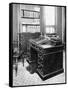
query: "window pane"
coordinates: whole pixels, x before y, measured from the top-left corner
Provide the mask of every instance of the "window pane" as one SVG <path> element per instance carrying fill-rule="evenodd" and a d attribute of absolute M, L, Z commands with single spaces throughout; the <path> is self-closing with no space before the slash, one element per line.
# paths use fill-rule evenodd
<path fill-rule="evenodd" d="M 47 34 L 51 34 L 55 33 L 55 31 L 54 27 L 46 27 L 46 32 Z"/>
<path fill-rule="evenodd" d="M 55 25 L 55 7 L 50 6 L 46 6 L 46 7 L 45 11 L 46 9 L 45 13 L 46 11 L 46 17 L 45 15 L 46 19 L 46 25 Z"/>
<path fill-rule="evenodd" d="M 22 31 L 20 32 L 26 32 L 26 26 L 24 24 L 22 27 Z"/>

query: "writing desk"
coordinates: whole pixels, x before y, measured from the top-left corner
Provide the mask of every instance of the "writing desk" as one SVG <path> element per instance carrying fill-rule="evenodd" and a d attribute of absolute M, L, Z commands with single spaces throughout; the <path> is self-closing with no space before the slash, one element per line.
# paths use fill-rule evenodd
<path fill-rule="evenodd" d="M 36 67 L 36 71 L 37 73 L 41 78 L 43 80 L 47 79 L 62 72 L 63 72 L 63 46 L 64 48 L 63 44 L 57 45 L 43 44 L 44 45 L 35 43 L 35 40 L 34 43 L 32 39 L 31 41 L 30 39 L 28 48 L 29 54 L 29 60 L 28 58 L 29 65 L 31 63 L 35 63 Z"/>

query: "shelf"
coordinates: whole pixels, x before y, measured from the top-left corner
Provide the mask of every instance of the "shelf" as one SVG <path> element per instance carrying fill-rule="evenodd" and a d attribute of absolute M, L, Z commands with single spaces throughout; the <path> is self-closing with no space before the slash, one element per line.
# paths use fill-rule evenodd
<path fill-rule="evenodd" d="M 40 26 L 40 24 L 23 24 L 21 25 L 33 26 Z"/>
<path fill-rule="evenodd" d="M 40 11 L 36 11 L 32 10 L 20 9 L 23 11 L 35 12 L 40 13 Z"/>
<path fill-rule="evenodd" d="M 20 18 L 32 19 L 40 19 L 40 18 L 28 17 L 22 17 Z"/>
<path fill-rule="evenodd" d="M 28 10 L 29 9 L 25 10 L 27 9 L 21 9 L 21 18 L 20 16 L 21 20 L 22 30 L 20 31 L 24 32 L 24 30 L 28 32 L 32 32 L 35 33 L 36 31 L 40 32 L 40 11 Z M 35 28 L 35 26 L 36 26 L 36 27 Z"/>
<path fill-rule="evenodd" d="M 21 15 L 22 14 L 21 18 L 25 18 L 32 19 L 40 19 L 40 12 L 29 10 L 20 10 L 22 11 Z"/>

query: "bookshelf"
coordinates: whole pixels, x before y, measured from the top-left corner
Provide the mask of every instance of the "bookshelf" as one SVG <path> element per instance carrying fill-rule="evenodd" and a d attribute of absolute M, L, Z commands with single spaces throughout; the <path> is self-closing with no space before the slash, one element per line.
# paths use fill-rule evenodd
<path fill-rule="evenodd" d="M 19 34 L 18 32 L 19 39 L 19 43 L 20 41 L 19 46 L 20 50 L 21 50 L 26 53 L 27 56 L 27 48 L 29 41 L 28 43 L 29 39 L 34 38 L 38 38 L 40 35 L 40 7 L 39 6 L 31 5 L 20 5 L 20 8 L 19 15 L 20 13 L 19 18 Z"/>
<path fill-rule="evenodd" d="M 31 10 L 21 9 L 22 17 L 23 18 L 27 18 L 32 19 L 36 18 L 34 19 L 39 19 L 40 17 L 40 12 L 38 11 Z"/>
<path fill-rule="evenodd" d="M 30 33 L 40 32 L 40 7 L 38 7 L 38 10 L 36 8 L 34 9 L 32 5 L 32 9 L 31 8 L 29 8 L 30 6 L 28 8 L 26 8 L 27 7 L 27 5 L 25 5 L 25 8 L 22 8 L 22 7 L 20 8 L 20 21 L 21 23 L 20 23 L 20 33 L 26 32 L 27 33 L 27 32 L 30 32 Z M 34 6 L 35 7 L 35 6 Z M 37 7 L 37 6 L 36 7 Z"/>

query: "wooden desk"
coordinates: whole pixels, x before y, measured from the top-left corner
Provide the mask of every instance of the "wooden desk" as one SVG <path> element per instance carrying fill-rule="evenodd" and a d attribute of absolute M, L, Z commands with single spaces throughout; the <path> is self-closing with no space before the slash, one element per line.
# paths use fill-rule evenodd
<path fill-rule="evenodd" d="M 32 41 L 29 41 L 29 46 L 28 51 L 30 52 L 29 55 L 29 61 L 28 59 L 29 64 L 33 62 L 34 64 L 35 62 L 37 66 L 36 69 L 37 74 L 41 77 L 42 80 L 44 80 L 58 74 L 62 72 L 63 72 L 63 47 L 65 46 L 61 45 L 63 44 L 54 46 L 52 45 L 46 48 L 45 46 L 45 48 L 41 46 L 36 44 L 37 43 L 33 43 Z"/>

